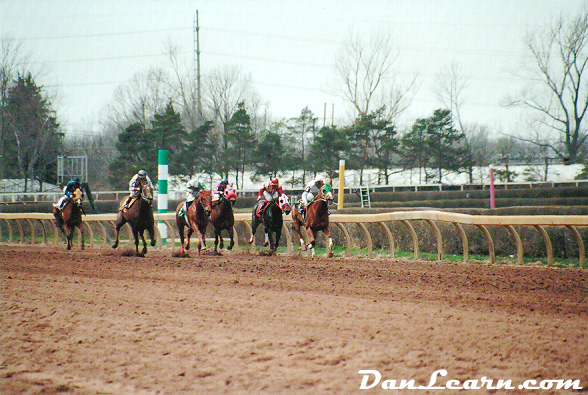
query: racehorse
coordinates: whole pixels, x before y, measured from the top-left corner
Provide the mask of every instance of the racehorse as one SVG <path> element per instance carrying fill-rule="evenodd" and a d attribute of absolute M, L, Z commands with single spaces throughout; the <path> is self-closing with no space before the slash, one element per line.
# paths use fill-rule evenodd
<path fill-rule="evenodd" d="M 333 257 L 333 246 L 331 230 L 330 230 L 328 205 L 333 202 L 333 194 L 331 190 L 331 181 L 322 187 L 312 201 L 308 203 L 304 222 L 302 216 L 295 206 L 292 213 L 293 223 L 293 228 L 294 232 L 299 238 L 302 250 L 311 249 L 312 256 L 315 256 L 315 250 L 316 238 L 319 231 L 323 231 L 328 237 L 328 256 Z M 306 246 L 300 230 L 301 225 L 305 227 L 307 235 L 310 241 Z"/>
<path fill-rule="evenodd" d="M 223 239 L 220 232 L 225 229 L 228 231 L 230 242 L 228 250 L 232 249 L 234 245 L 233 231 L 234 223 L 234 217 L 232 207 L 234 205 L 237 196 L 233 189 L 229 191 L 225 191 L 225 194 L 221 195 L 216 206 L 213 207 L 210 217 L 210 221 L 213 227 L 215 236 L 215 253 L 217 253 L 217 248 L 219 244 L 219 238 L 220 240 L 220 249 L 224 247 Z"/>
<path fill-rule="evenodd" d="M 264 246 L 270 245 L 270 253 L 274 253 L 278 246 L 281 235 L 283 223 L 282 212 L 287 214 L 291 211 L 288 196 L 282 193 L 278 198 L 273 199 L 267 206 L 261 219 L 256 215 L 257 208 L 257 204 L 254 208 L 252 215 L 252 235 L 248 243 L 253 243 L 257 227 L 262 223 L 264 224 L 265 239 Z M 273 236 L 273 235 L 275 235 L 275 241 Z"/>
<path fill-rule="evenodd" d="M 112 246 L 113 249 L 118 247 L 119 241 L 119 234 L 120 228 L 126 223 L 130 224 L 135 241 L 136 253 L 139 254 L 139 235 L 143 242 L 142 254 L 147 253 L 147 244 L 144 235 L 144 230 L 148 231 L 151 241 L 150 245 L 155 246 L 156 242 L 154 230 L 154 220 L 152 208 L 153 192 L 152 188 L 147 181 L 139 180 L 139 188 L 141 191 L 141 196 L 132 199 L 127 209 L 123 207 L 126 197 L 122 201 L 115 224 L 116 236 L 115 242 Z"/>
<path fill-rule="evenodd" d="M 71 250 L 73 243 L 73 237 L 76 226 L 80 229 L 81 235 L 81 249 L 84 250 L 84 234 L 82 226 L 82 216 L 83 210 L 82 205 L 83 197 L 83 193 L 79 187 L 73 193 L 72 199 L 71 197 L 64 206 L 63 210 L 61 210 L 57 207 L 53 206 L 53 214 L 56 221 L 56 225 L 61 231 L 67 241 L 67 250 Z"/>
<path fill-rule="evenodd" d="M 209 216 L 212 210 L 211 207 L 211 203 L 212 197 L 210 191 L 201 190 L 196 198 L 189 207 L 186 215 L 180 215 L 180 211 L 186 202 L 180 203 L 176 209 L 176 223 L 180 237 L 181 243 L 181 253 L 184 254 L 185 250 L 189 250 L 190 246 L 190 238 L 194 231 L 199 239 L 198 249 L 198 253 L 200 256 L 201 248 L 206 247 L 205 240 L 206 229 L 209 221 Z M 188 228 L 186 245 L 184 247 L 184 227 Z"/>

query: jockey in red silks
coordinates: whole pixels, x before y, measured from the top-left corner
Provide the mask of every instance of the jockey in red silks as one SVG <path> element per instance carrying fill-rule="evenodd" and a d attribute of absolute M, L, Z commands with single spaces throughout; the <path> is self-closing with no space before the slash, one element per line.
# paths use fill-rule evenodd
<path fill-rule="evenodd" d="M 283 189 L 279 182 L 278 178 L 273 178 L 263 184 L 259 191 L 257 200 L 260 201 L 264 197 L 264 201 L 258 204 L 257 215 L 261 217 L 265 208 L 272 200 L 280 197 L 283 193 Z"/>

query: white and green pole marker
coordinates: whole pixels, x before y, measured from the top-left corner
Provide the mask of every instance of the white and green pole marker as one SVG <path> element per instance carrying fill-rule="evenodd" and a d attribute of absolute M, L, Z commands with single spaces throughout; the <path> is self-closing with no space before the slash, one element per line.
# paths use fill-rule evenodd
<path fill-rule="evenodd" d="M 158 184 L 159 188 L 158 203 L 158 213 L 167 213 L 168 207 L 168 150 L 158 150 Z M 158 221 L 158 227 L 161 237 L 162 246 L 166 244 L 167 234 L 167 225 L 162 221 Z"/>

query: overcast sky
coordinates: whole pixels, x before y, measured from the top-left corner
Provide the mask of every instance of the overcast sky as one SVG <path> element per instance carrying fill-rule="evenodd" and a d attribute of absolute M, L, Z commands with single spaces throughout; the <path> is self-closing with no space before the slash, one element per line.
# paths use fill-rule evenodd
<path fill-rule="evenodd" d="M 349 120 L 349 110 L 341 100 L 328 92 L 332 84 L 336 54 L 353 33 L 367 39 L 371 36 L 390 32 L 399 55 L 394 67 L 400 83 L 408 82 L 417 74 L 420 89 L 405 117 L 410 124 L 418 117 L 430 116 L 433 110 L 441 106 L 433 93 L 433 81 L 438 73 L 449 64 L 456 62 L 469 82 L 465 95 L 468 104 L 461 109 L 467 121 L 485 124 L 495 130 L 516 128 L 516 111 L 500 107 L 505 97 L 516 92 L 521 81 L 514 76 L 525 56 L 523 40 L 527 32 L 550 25 L 558 15 L 575 15 L 585 7 L 585 0 L 391 0 L 385 1 L 351 0 L 246 1 L 242 0 L 90 1 L 86 0 L 64 1 L 0 0 L 0 28 L 2 33 L 23 41 L 35 61 L 48 73 L 37 83 L 56 89 L 61 97 L 57 114 L 70 130 L 96 123 L 105 104 L 112 100 L 114 89 L 150 67 L 169 66 L 164 50 L 165 42 L 172 41 L 180 49 L 183 62 L 190 66 L 194 57 L 194 17 L 198 9 L 200 24 L 201 71 L 205 74 L 221 65 L 236 65 L 245 73 L 250 73 L 260 95 L 276 118 L 296 117 L 307 105 L 322 122 L 325 102 L 329 119 L 334 104 L 335 120 Z"/>

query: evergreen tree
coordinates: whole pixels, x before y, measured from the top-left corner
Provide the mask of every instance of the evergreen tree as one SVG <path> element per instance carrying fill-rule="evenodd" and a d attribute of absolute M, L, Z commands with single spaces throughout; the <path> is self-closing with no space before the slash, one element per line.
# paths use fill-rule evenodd
<path fill-rule="evenodd" d="M 228 122 L 228 127 L 224 137 L 228 141 L 227 154 L 227 162 L 236 173 L 236 188 L 238 189 L 243 183 L 244 172 L 246 167 L 251 164 L 252 151 L 256 144 L 256 140 L 252 130 L 251 119 L 245 107 L 245 103 L 240 101 L 236 111 Z M 239 174 L 241 174 L 241 185 L 239 182 Z"/>
<path fill-rule="evenodd" d="M 152 161 L 152 154 L 150 136 L 146 131 L 142 123 L 137 122 L 129 126 L 122 132 L 118 136 L 118 141 L 115 145 L 120 155 L 109 165 L 110 173 L 110 182 L 114 187 L 126 189 L 129 181 L 134 174 L 143 169 L 147 172 L 152 180 L 157 174 L 157 161 Z"/>
<path fill-rule="evenodd" d="M 442 182 L 444 171 L 454 171 L 458 172 L 464 169 L 466 162 L 469 158 L 464 145 L 465 137 L 462 132 L 455 129 L 452 124 L 450 111 L 445 109 L 437 109 L 430 118 L 417 119 L 410 132 L 402 138 L 403 149 L 405 153 L 405 159 L 412 159 L 425 173 L 426 180 L 436 179 L 438 183 Z"/>
<path fill-rule="evenodd" d="M 302 179 L 300 180 L 303 185 L 306 185 L 307 178 L 307 173 L 312 171 L 309 158 L 310 146 L 314 143 L 315 127 L 317 119 L 309 108 L 305 107 L 301 112 L 299 116 L 295 118 L 291 118 L 288 122 L 287 130 L 289 135 L 287 140 L 291 142 L 288 147 L 291 156 L 297 158 L 293 165 L 296 164 L 296 170 L 301 169 L 302 171 Z"/>
<path fill-rule="evenodd" d="M 363 183 L 363 172 L 366 167 L 388 168 L 390 164 L 388 159 L 393 151 L 397 144 L 394 127 L 385 117 L 385 107 L 380 108 L 367 114 L 360 114 L 353 124 L 345 129 L 350 145 L 349 156 L 351 168 L 356 168 L 360 170 L 360 184 Z M 386 150 L 380 153 L 380 149 Z"/>
<path fill-rule="evenodd" d="M 186 159 L 184 155 L 188 144 L 188 135 L 181 121 L 181 115 L 174 110 L 173 104 L 169 102 L 165 110 L 162 114 L 155 114 L 152 123 L 152 129 L 147 131 L 152 144 L 149 151 L 151 159 L 156 163 L 158 162 L 158 150 L 168 150 L 169 175 L 175 175 L 188 174 L 193 166 Z"/>
<path fill-rule="evenodd" d="M 24 182 L 24 192 L 28 190 L 28 180 L 33 179 L 41 182 L 56 182 L 56 168 L 57 156 L 61 154 L 63 135 L 59 130 L 59 126 L 52 110 L 50 101 L 44 97 L 42 88 L 37 85 L 29 73 L 25 76 L 19 76 L 15 84 L 8 90 L 3 113 L 5 135 L 2 141 L 4 145 L 3 152 L 5 156 L 2 161 L 7 165 L 4 173 L 6 177 L 22 178 Z"/>
<path fill-rule="evenodd" d="M 202 172 L 212 174 L 214 170 L 212 159 L 214 151 L 214 145 L 211 141 L 212 137 L 211 133 L 214 127 L 214 122 L 210 121 L 206 121 L 188 134 L 187 138 L 188 144 L 183 156 L 186 164 L 190 166 L 188 170 L 188 175 L 198 174 Z"/>
<path fill-rule="evenodd" d="M 260 176 L 275 177 L 280 172 L 287 170 L 287 168 L 283 160 L 283 148 L 281 136 L 277 133 L 271 132 L 266 132 L 262 137 L 255 150 L 253 158 L 255 165 L 255 172 L 254 176 Z"/>
<path fill-rule="evenodd" d="M 333 126 L 325 126 L 318 131 L 316 135 L 313 143 L 310 148 L 309 159 L 310 165 L 314 173 L 325 172 L 332 178 L 338 177 L 339 160 L 344 158 L 350 146 L 350 142 L 346 138 L 344 131 L 340 130 Z"/>

